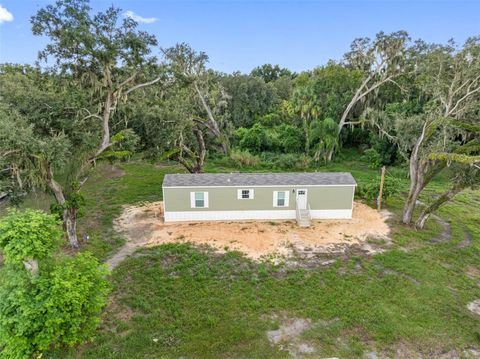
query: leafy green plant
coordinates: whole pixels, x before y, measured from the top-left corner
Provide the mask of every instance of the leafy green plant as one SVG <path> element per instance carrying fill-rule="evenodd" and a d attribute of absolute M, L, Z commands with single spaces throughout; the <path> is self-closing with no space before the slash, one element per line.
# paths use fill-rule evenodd
<path fill-rule="evenodd" d="M 247 151 L 236 150 L 232 150 L 230 154 L 230 157 L 234 164 L 238 167 L 253 167 L 257 166 L 260 162 L 260 159 L 256 156 L 252 154 L 247 150 Z"/>
<path fill-rule="evenodd" d="M 311 143 L 314 151 L 313 157 L 317 162 L 321 160 L 328 162 L 329 154 L 334 152 L 338 149 L 339 145 L 338 135 L 339 131 L 338 125 L 332 118 L 327 118 L 322 121 L 318 120 L 314 120 L 311 124 L 309 130 L 310 135 L 311 139 Z"/>
<path fill-rule="evenodd" d="M 304 146 L 305 138 L 304 134 L 301 128 L 297 127 L 287 124 L 283 124 L 274 128 L 277 135 L 279 144 L 282 150 L 287 153 L 297 153 L 302 151 Z"/>
<path fill-rule="evenodd" d="M 373 179 L 366 183 L 358 186 L 357 191 L 357 195 L 362 198 L 373 201 L 376 200 L 379 194 L 381 180 L 379 175 Z M 382 195 L 382 199 L 386 200 L 390 197 L 400 192 L 401 188 L 401 181 L 396 178 L 390 176 L 386 176 L 384 181 L 384 185 Z"/>
<path fill-rule="evenodd" d="M 382 164 L 382 158 L 380 154 L 374 148 L 370 148 L 366 150 L 365 150 L 363 155 L 361 159 L 367 163 L 368 163 L 368 167 L 372 169 L 379 169 Z"/>
<path fill-rule="evenodd" d="M 260 152 L 267 149 L 268 145 L 267 128 L 256 122 L 251 128 L 240 128 L 236 130 L 235 134 L 238 139 L 238 143 L 241 149 L 250 151 L 255 152 Z"/>
<path fill-rule="evenodd" d="M 98 261 L 91 254 L 84 252 L 72 258 L 65 258 L 41 272 L 38 277 L 31 277 L 27 273 L 8 266 L 1 271 L 0 290 L 0 345 L 3 349 L 1 355 L 7 358 L 26 358 L 39 355 L 52 346 L 73 345 L 91 339 L 98 324 L 101 312 L 105 305 L 109 287 L 108 283 L 104 278 L 107 269 L 98 266 Z"/>
<path fill-rule="evenodd" d="M 62 233 L 59 227 L 59 222 L 56 216 L 47 214 L 41 211 L 29 210 L 23 212 L 13 209 L 0 221 L 0 248 L 4 254 L 6 263 L 20 263 L 27 259 L 41 259 L 49 257 L 54 251 L 57 246 Z"/>
<path fill-rule="evenodd" d="M 0 247 L 5 257 L 5 266 L 0 269 L 0 357 L 11 358 L 27 358 L 39 355 L 53 345 L 73 345 L 91 338 L 100 319 L 101 312 L 106 302 L 109 286 L 105 278 L 107 272 L 106 268 L 99 266 L 98 260 L 86 251 L 73 257 L 53 255 L 61 233 L 57 216 L 39 211 L 28 210 L 23 212 L 12 210 L 0 222 Z"/>
<path fill-rule="evenodd" d="M 112 163 L 118 160 L 125 161 L 131 158 L 135 152 L 137 148 L 140 138 L 133 129 L 125 129 L 121 131 L 112 136 L 110 149 L 102 153 L 99 159 L 107 159 Z"/>

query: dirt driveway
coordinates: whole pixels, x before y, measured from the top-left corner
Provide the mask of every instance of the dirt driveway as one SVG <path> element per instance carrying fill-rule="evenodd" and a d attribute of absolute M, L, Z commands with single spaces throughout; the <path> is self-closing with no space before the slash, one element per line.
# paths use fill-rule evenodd
<path fill-rule="evenodd" d="M 188 242 L 200 244 L 207 244 L 223 252 L 227 250 L 238 250 L 246 254 L 249 258 L 256 259 L 267 256 L 277 256 L 286 257 L 290 255 L 293 246 L 309 249 L 315 247 L 343 244 L 357 244 L 363 242 L 370 237 L 386 237 L 389 233 L 389 228 L 385 221 L 388 217 L 388 212 L 379 212 L 361 203 L 354 203 L 353 218 L 349 220 L 320 220 L 312 221 L 312 225 L 307 228 L 301 228 L 297 226 L 295 221 L 264 221 L 194 222 L 164 223 L 162 219 L 163 202 L 153 202 L 138 206 L 130 206 L 125 208 L 121 216 L 115 221 L 114 226 L 116 230 L 125 234 L 127 238 L 127 243 L 120 251 L 107 261 L 110 268 L 114 268 L 127 256 L 131 254 L 139 247 L 175 242 Z"/>

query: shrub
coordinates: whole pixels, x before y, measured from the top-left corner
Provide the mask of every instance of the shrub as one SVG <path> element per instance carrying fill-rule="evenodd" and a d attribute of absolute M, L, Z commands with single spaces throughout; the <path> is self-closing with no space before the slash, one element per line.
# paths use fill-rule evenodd
<path fill-rule="evenodd" d="M 0 347 L 3 347 L 2 355 L 9 358 L 27 358 L 33 356 L 38 356 L 53 345 L 73 345 L 91 339 L 98 324 L 101 312 L 105 304 L 109 288 L 108 282 L 104 278 L 107 269 L 99 268 L 97 259 L 87 253 L 80 253 L 76 257 L 64 259 L 40 273 L 38 277 L 29 276 L 27 272 L 8 266 L 1 271 L 0 290 Z"/>
<path fill-rule="evenodd" d="M 357 189 L 357 195 L 362 198 L 372 201 L 376 200 L 379 194 L 381 178 L 378 176 L 365 184 L 359 185 Z M 382 196 L 383 199 L 386 200 L 393 195 L 400 192 L 400 180 L 390 176 L 386 176 L 385 178 Z"/>
<path fill-rule="evenodd" d="M 287 170 L 295 169 L 302 170 L 306 169 L 309 167 L 311 160 L 309 157 L 303 154 L 296 154 L 292 153 L 282 154 L 277 154 L 265 153 L 261 156 L 263 162 L 267 163 L 275 168 Z"/>
<path fill-rule="evenodd" d="M 88 253 L 81 253 L 73 257 L 54 256 L 54 250 L 61 234 L 56 216 L 39 211 L 28 210 L 24 212 L 11 211 L 0 222 L 0 246 L 5 256 L 6 265 L 0 270 L 0 356 L 8 358 L 19 358 L 40 357 L 42 352 L 54 345 L 73 345 L 91 338 L 100 319 L 101 310 L 105 306 L 109 286 L 105 278 L 106 269 L 99 266 L 98 260 Z"/>
<path fill-rule="evenodd" d="M 304 146 L 305 141 L 304 134 L 301 128 L 286 124 L 281 125 L 276 127 L 275 130 L 277 133 L 277 138 L 280 146 L 284 152 L 289 153 L 297 153 L 302 151 Z"/>
<path fill-rule="evenodd" d="M 382 158 L 380 154 L 373 148 L 368 148 L 370 149 L 365 150 L 363 156 L 362 155 L 362 160 L 368 163 L 368 167 L 372 169 L 378 169 L 382 164 Z"/>
<path fill-rule="evenodd" d="M 107 159 L 112 163 L 116 161 L 116 160 L 125 161 L 131 158 L 135 152 L 137 148 L 140 138 L 133 129 L 125 129 L 115 134 L 111 139 L 112 146 L 99 157 L 99 159 Z"/>
<path fill-rule="evenodd" d="M 25 260 L 30 259 L 41 259 L 49 257 L 57 247 L 61 232 L 59 228 L 59 221 L 55 215 L 50 215 L 42 211 L 28 210 L 22 212 L 15 210 L 10 210 L 6 216 L 0 222 L 0 247 L 4 254 L 6 263 L 20 263 Z"/>
<path fill-rule="evenodd" d="M 255 123 L 252 127 L 248 129 L 244 128 L 240 128 L 236 130 L 235 134 L 238 139 L 238 143 L 241 149 L 251 151 L 255 153 L 261 152 L 267 149 L 268 147 L 267 129 L 259 123 Z"/>
<path fill-rule="evenodd" d="M 317 119 L 311 122 L 309 130 L 310 136 L 310 145 L 313 150 L 313 158 L 318 162 L 322 160 L 327 163 L 329 153 L 337 151 L 340 145 L 339 140 L 339 130 L 338 125 L 332 118 L 327 118 L 322 121 Z"/>
<path fill-rule="evenodd" d="M 271 113 L 260 116 L 258 116 L 255 120 L 256 123 L 259 123 L 264 126 L 270 127 L 275 126 L 282 123 L 282 118 L 280 114 L 276 113 Z"/>
<path fill-rule="evenodd" d="M 236 150 L 232 150 L 230 154 L 230 157 L 236 167 L 253 167 L 257 166 L 260 162 L 260 159 L 256 156 L 252 154 L 247 150 L 247 151 Z"/>
<path fill-rule="evenodd" d="M 276 157 L 276 158 L 274 162 L 274 166 L 281 169 L 292 169 L 297 167 L 298 163 L 299 156 L 295 154 L 281 154 Z"/>

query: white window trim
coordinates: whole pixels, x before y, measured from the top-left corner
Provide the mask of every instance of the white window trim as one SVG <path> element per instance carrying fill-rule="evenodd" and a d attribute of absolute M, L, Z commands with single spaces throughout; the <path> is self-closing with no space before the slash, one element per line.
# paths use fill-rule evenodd
<path fill-rule="evenodd" d="M 190 202 L 191 208 L 208 208 L 209 205 L 208 192 L 197 191 L 195 192 L 190 192 Z M 196 193 L 203 193 L 204 199 L 204 206 L 202 207 L 196 207 L 195 194 Z"/>
<path fill-rule="evenodd" d="M 243 189 L 237 189 L 237 199 L 241 200 L 245 200 L 254 199 L 254 189 L 241 188 Z M 242 195 L 242 191 L 249 191 L 249 198 L 243 198 Z"/>
<path fill-rule="evenodd" d="M 288 190 L 283 190 L 281 191 L 274 191 L 273 194 L 273 207 L 279 207 L 283 208 L 285 207 L 289 207 L 289 197 L 290 191 Z M 278 194 L 279 192 L 283 192 L 285 193 L 284 206 L 279 206 L 278 203 Z"/>

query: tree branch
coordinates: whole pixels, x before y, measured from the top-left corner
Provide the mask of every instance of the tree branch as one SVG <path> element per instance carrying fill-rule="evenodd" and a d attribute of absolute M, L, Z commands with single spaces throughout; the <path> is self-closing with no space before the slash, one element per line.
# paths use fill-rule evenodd
<path fill-rule="evenodd" d="M 130 88 L 124 92 L 124 95 L 128 95 L 131 92 L 144 87 L 152 85 L 158 82 L 163 78 L 161 77 L 154 78 L 156 79 L 144 83 L 138 84 Z"/>

